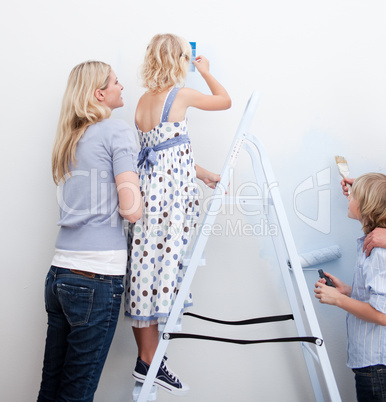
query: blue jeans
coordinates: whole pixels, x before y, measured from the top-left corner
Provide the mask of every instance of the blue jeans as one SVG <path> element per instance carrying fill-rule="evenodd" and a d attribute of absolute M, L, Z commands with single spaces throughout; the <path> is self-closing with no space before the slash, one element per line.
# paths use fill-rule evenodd
<path fill-rule="evenodd" d="M 357 369 L 352 369 L 355 375 L 357 398 L 358 402 L 386 401 L 386 365 L 376 365 Z"/>
<path fill-rule="evenodd" d="M 123 276 L 111 276 L 94 274 L 90 277 L 75 273 L 67 269 L 52 266 L 46 278 L 45 291 L 45 302 L 48 315 L 48 325 L 46 342 L 41 386 L 38 398 L 39 402 L 51 401 L 62 402 L 74 401 L 89 402 L 93 400 L 104 364 L 114 335 L 118 319 L 123 289 Z"/>

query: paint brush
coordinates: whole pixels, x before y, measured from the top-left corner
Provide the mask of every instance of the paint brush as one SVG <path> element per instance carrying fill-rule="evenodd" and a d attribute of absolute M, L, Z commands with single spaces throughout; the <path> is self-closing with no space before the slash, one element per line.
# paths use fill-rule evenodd
<path fill-rule="evenodd" d="M 340 174 L 343 178 L 348 178 L 349 176 L 349 170 L 347 160 L 342 156 L 335 156 L 335 160 Z M 351 190 L 351 185 L 350 185 L 346 183 L 346 185 L 348 188 L 348 194 L 350 194 Z"/>

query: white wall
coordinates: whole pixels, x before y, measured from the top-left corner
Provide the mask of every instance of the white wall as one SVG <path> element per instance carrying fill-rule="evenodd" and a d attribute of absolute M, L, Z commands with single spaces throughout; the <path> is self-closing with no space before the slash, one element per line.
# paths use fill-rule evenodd
<path fill-rule="evenodd" d="M 148 42 L 155 32 L 173 32 L 197 43 L 198 51 L 210 59 L 213 73 L 227 88 L 233 100 L 232 110 L 210 113 L 193 110 L 189 112 L 191 134 L 197 162 L 215 171 L 220 171 L 248 98 L 255 88 L 261 92 L 262 98 L 251 130 L 265 145 L 270 155 L 299 251 L 304 252 L 335 244 L 342 246 L 343 258 L 322 268 L 351 282 L 356 238 L 361 234 L 359 224 L 346 218 L 346 201 L 341 193 L 333 155 L 343 154 L 350 163 L 353 177 L 368 171 L 384 171 L 384 134 L 386 126 L 386 63 L 383 1 L 340 0 L 210 1 L 183 2 L 175 0 L 152 1 L 50 0 L 21 1 L 3 6 L 0 30 L 2 46 L 1 149 L 1 213 L 2 279 L 1 283 L 2 341 L 0 389 L 3 401 L 24 402 L 34 400 L 39 388 L 46 324 L 43 297 L 43 282 L 53 254 L 58 214 L 54 187 L 50 175 L 50 157 L 62 96 L 70 70 L 75 64 L 88 59 L 99 59 L 111 63 L 124 87 L 125 107 L 114 114 L 132 123 L 136 103 L 142 91 L 137 78 L 137 70 Z M 313 397 L 298 344 L 239 346 L 177 339 L 168 348 L 172 368 L 193 388 L 186 401 L 243 400 L 280 401 L 310 401 Z M 199 271 L 192 286 L 196 302 L 194 312 L 224 319 L 242 319 L 290 312 L 270 242 L 265 238 L 223 236 L 212 237 L 208 243 L 207 266 Z M 96 396 L 96 402 L 129 402 L 133 385 L 130 373 L 137 355 L 131 331 L 122 315 Z M 353 375 L 345 365 L 346 356 L 345 315 L 341 310 L 314 302 L 343 401 L 355 400 Z M 295 189 L 305 180 L 330 167 L 331 184 L 319 189 L 330 190 L 331 212 L 323 224 L 330 228 L 326 235 L 308 225 L 295 213 L 293 199 Z M 186 319 L 184 330 L 240 338 L 263 338 L 267 336 L 290 336 L 295 331 L 292 324 L 269 324 L 249 329 L 224 329 Z M 318 216 L 318 191 L 316 187 L 297 197 L 298 212 L 315 220 Z M 188 85 L 208 91 L 198 73 L 189 75 Z M 237 175 L 238 184 L 251 176 L 242 157 Z M 317 276 L 315 271 L 305 273 L 311 294 Z M 158 401 L 169 401 L 173 398 L 160 391 Z M 221 216 L 218 221 L 224 226 L 226 217 Z"/>

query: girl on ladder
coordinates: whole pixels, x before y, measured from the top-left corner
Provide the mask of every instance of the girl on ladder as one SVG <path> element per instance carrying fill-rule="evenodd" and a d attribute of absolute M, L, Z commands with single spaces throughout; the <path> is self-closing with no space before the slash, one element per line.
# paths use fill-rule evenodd
<path fill-rule="evenodd" d="M 126 316 L 130 317 L 138 349 L 138 356 L 133 375 L 137 381 L 144 382 L 150 365 L 158 345 L 159 334 L 158 323 L 165 323 L 169 315 L 184 275 L 182 261 L 198 216 L 198 197 L 196 176 L 213 189 L 221 177 L 195 164 L 187 128 L 186 112 L 189 106 L 204 110 L 225 110 L 231 106 L 231 100 L 226 90 L 209 72 L 209 62 L 205 57 L 199 56 L 192 62 L 208 85 L 212 95 L 206 95 L 190 88 L 181 87 L 188 70 L 191 54 L 190 43 L 172 34 L 154 35 L 147 49 L 142 70 L 142 75 L 146 92 L 139 100 L 135 116 L 135 120 L 141 147 L 138 164 L 139 168 L 140 185 L 144 206 L 143 217 L 133 225 L 125 300 Z M 167 369 L 165 356 L 158 371 L 155 383 L 174 395 L 185 395 L 190 388 Z M 192 306 L 192 299 L 190 294 L 183 307 Z"/>

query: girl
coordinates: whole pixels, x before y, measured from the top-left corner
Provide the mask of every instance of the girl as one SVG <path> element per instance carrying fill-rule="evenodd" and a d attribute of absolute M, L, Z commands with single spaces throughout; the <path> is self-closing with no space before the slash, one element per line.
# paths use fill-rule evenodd
<path fill-rule="evenodd" d="M 227 92 L 209 72 L 209 62 L 204 56 L 198 56 L 193 62 L 207 84 L 213 95 L 205 95 L 193 89 L 180 87 L 187 72 L 191 54 L 191 48 L 188 42 L 174 35 L 164 34 L 153 37 L 147 49 L 142 70 L 144 85 L 147 91 L 139 100 L 135 116 L 136 124 L 142 149 L 139 158 L 140 187 L 144 203 L 144 216 L 134 225 L 126 295 L 126 315 L 131 317 L 134 334 L 138 348 L 138 360 L 132 376 L 139 381 L 144 381 L 158 344 L 158 323 L 166 322 L 184 274 L 182 266 L 182 260 L 198 215 L 198 200 L 196 176 L 213 188 L 220 179 L 218 175 L 211 173 L 195 164 L 187 130 L 186 110 L 191 106 L 204 110 L 223 110 L 231 107 L 231 101 Z M 184 395 L 189 388 L 167 369 L 164 358 L 155 382 L 173 394 Z M 191 294 L 185 302 L 185 307 L 191 306 Z"/>
<path fill-rule="evenodd" d="M 48 325 L 42 381 L 38 401 L 92 401 L 115 330 L 119 313 L 122 293 L 124 289 L 122 284 L 127 262 L 127 245 L 122 226 L 123 217 L 134 223 L 142 215 L 142 203 L 136 166 L 137 152 L 135 133 L 122 121 L 108 119 L 113 109 L 123 106 L 121 95 L 123 88 L 110 66 L 101 62 L 88 61 L 75 67 L 69 77 L 63 101 L 52 158 L 52 171 L 54 180 L 58 186 L 58 200 L 60 208 L 59 230 L 54 258 L 46 280 L 45 299 L 48 316 Z"/>
<path fill-rule="evenodd" d="M 357 260 L 352 287 L 346 284 L 336 277 L 327 273 L 326 274 L 333 282 L 335 288 L 325 285 L 325 278 L 315 284 L 315 293 L 320 302 L 335 305 L 347 311 L 348 367 L 352 368 L 355 374 L 357 397 L 358 401 L 386 401 L 386 390 L 383 385 L 386 381 L 386 250 L 382 248 L 374 248 L 368 258 L 363 250 L 363 243 L 367 235 L 376 228 L 386 228 L 386 176 L 380 173 L 370 173 L 361 176 L 355 180 L 349 198 L 348 217 L 358 220 L 362 223 L 364 234 L 357 242 Z"/>

